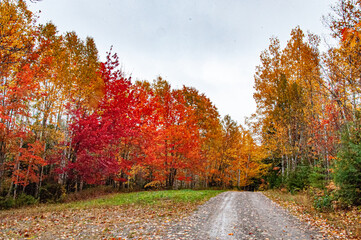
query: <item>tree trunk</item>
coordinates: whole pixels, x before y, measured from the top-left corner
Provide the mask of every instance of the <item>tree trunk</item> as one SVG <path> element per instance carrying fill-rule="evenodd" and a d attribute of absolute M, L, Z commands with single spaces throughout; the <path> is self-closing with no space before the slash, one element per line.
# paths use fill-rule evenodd
<path fill-rule="evenodd" d="M 168 175 L 166 183 L 166 188 L 168 189 L 172 189 L 174 184 L 175 177 L 176 175 L 177 169 L 171 168 Z"/>
<path fill-rule="evenodd" d="M 240 186 L 240 169 L 238 169 L 237 174 L 237 187 L 239 190 Z"/>
<path fill-rule="evenodd" d="M 17 192 L 18 184 L 17 184 L 19 180 L 19 175 L 17 175 L 17 177 L 14 189 L 14 199 L 16 198 Z M 15 170 L 19 170 L 20 168 L 19 157 L 20 159 L 20 150 L 19 153 L 18 152 L 15 168 Z M 21 148 L 23 144 L 23 138 L 21 138 L 19 148 Z M 10 192 L 9 193 L 10 195 Z"/>
<path fill-rule="evenodd" d="M 42 164 L 41 168 L 41 172 L 39 178 L 39 182 L 37 183 L 37 187 L 36 191 L 35 198 L 38 198 L 42 184 L 43 173 L 44 171 L 44 167 Z M 45 163 L 46 158 L 45 160 L 46 156 L 46 143 L 44 143 L 44 148 L 43 159 Z"/>
<path fill-rule="evenodd" d="M 83 179 L 80 180 L 79 191 L 82 191 L 83 189 L 84 183 Z"/>
<path fill-rule="evenodd" d="M 6 152 L 5 154 L 6 143 L 3 141 L 1 141 L 0 144 L 0 190 L 1 192 L 3 179 L 4 173 L 4 166 L 5 158 Z"/>

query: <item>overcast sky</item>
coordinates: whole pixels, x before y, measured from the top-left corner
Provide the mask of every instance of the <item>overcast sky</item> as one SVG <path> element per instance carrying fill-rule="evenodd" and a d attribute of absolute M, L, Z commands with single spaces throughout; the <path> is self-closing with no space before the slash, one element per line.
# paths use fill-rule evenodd
<path fill-rule="evenodd" d="M 43 23 L 51 21 L 57 26 L 60 32 L 75 31 L 81 37 L 91 36 L 95 39 L 101 59 L 104 60 L 105 54 L 113 44 L 113 51 L 119 55 L 123 70 L 134 79 L 147 80 L 151 81 L 159 76 L 170 82 L 173 88 L 180 88 L 184 85 L 194 87 L 211 99 L 222 116 L 229 114 L 232 118 L 240 123 L 244 123 L 244 118 L 255 112 L 256 106 L 253 96 L 253 87 L 255 68 L 259 63 L 259 54 L 269 46 L 269 37 L 276 36 L 280 39 L 282 47 L 286 44 L 292 29 L 299 25 L 302 30 L 318 34 L 323 38 L 328 36 L 328 29 L 322 25 L 321 17 L 330 13 L 330 4 L 334 4 L 336 0 L 42 0 L 41 2 L 29 4 L 31 10 L 36 11 L 41 10 L 39 22 Z"/>

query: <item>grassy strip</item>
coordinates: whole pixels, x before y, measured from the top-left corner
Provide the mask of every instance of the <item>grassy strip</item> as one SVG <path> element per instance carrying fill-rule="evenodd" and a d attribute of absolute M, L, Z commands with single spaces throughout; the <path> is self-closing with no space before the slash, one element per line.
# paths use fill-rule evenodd
<path fill-rule="evenodd" d="M 0 218 L 4 217 L 8 215 L 27 214 L 41 213 L 55 211 L 61 211 L 69 209 L 78 209 L 99 207 L 120 206 L 126 205 L 139 206 L 163 207 L 168 208 L 173 206 L 171 205 L 190 205 L 194 206 L 202 204 L 211 198 L 224 191 L 216 190 L 169 190 L 167 191 L 150 191 L 127 193 L 110 194 L 96 199 L 71 202 L 69 203 L 47 204 L 41 204 L 24 208 L 0 211 Z"/>
<path fill-rule="evenodd" d="M 223 191 L 211 190 L 169 190 L 167 191 L 154 191 L 140 192 L 128 193 L 116 194 L 97 199 L 85 201 L 70 203 L 68 207 L 83 207 L 106 206 L 116 206 L 133 204 L 146 205 L 158 205 L 170 201 L 176 203 L 188 203 L 205 202 Z"/>
<path fill-rule="evenodd" d="M 177 222 L 188 216 L 201 204 L 223 191 L 207 190 L 198 191 L 190 190 L 174 191 L 164 191 L 120 193 L 103 196 L 96 199 L 59 204 L 45 204 L 19 209 L 0 211 L 0 239 L 53 239 L 67 239 L 71 236 L 87 236 L 87 239 L 110 239 L 121 232 L 128 236 L 126 238 L 147 239 L 155 234 L 161 235 L 171 225 L 173 221 Z"/>
<path fill-rule="evenodd" d="M 270 190 L 263 193 L 268 197 L 287 209 L 302 220 L 320 228 L 321 230 L 332 238 L 339 239 L 361 239 L 361 208 L 343 209 L 336 209 L 325 212 L 316 211 L 313 205 L 313 198 L 306 192 L 300 192 L 295 195 L 277 190 Z"/>

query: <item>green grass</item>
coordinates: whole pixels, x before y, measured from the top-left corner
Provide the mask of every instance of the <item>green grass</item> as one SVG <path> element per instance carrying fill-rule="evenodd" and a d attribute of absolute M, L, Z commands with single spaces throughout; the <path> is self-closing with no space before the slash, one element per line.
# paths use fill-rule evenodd
<path fill-rule="evenodd" d="M 123 193 L 111 194 L 90 200 L 77 201 L 66 203 L 44 204 L 34 205 L 24 208 L 4 210 L 0 211 L 0 218 L 9 215 L 13 215 L 24 214 L 28 215 L 56 211 L 62 211 L 70 209 L 78 209 L 102 207 L 123 206 L 141 207 L 146 206 L 153 208 L 169 209 L 178 208 L 183 208 L 192 209 L 224 191 L 220 190 L 168 190 L 166 191 L 148 191 L 128 193 Z"/>
<path fill-rule="evenodd" d="M 97 199 L 76 202 L 68 204 L 68 207 L 81 207 L 104 206 L 109 206 L 132 205 L 159 205 L 165 202 L 184 203 L 191 203 L 204 202 L 222 192 L 218 190 L 170 190 L 166 191 L 148 191 L 140 192 L 126 193 L 114 194 Z"/>

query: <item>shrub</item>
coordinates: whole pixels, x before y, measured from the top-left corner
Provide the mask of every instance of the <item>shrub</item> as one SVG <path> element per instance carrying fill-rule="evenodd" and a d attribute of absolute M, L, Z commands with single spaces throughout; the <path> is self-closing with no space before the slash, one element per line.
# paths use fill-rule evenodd
<path fill-rule="evenodd" d="M 332 201 L 333 203 L 333 199 L 332 196 L 326 193 L 327 194 L 325 194 L 321 196 L 315 196 L 313 203 L 314 208 L 318 211 L 323 212 L 329 211 L 332 210 L 333 206 Z"/>
<path fill-rule="evenodd" d="M 12 198 L 0 197 L 0 209 L 9 209 L 14 207 L 15 206 L 15 202 Z"/>
<path fill-rule="evenodd" d="M 66 196 L 66 191 L 64 187 L 64 186 L 58 184 L 52 183 L 54 184 L 48 184 L 44 186 L 40 189 L 39 196 L 39 201 L 43 203 L 48 202 L 52 203 L 57 202 L 62 202 Z"/>
<path fill-rule="evenodd" d="M 95 198 L 106 195 L 112 193 L 116 192 L 116 188 L 115 190 L 112 186 L 97 186 L 95 187 L 91 186 L 88 188 L 84 189 L 84 190 L 73 193 L 69 193 L 64 199 L 65 202 L 70 202 L 84 200 Z"/>
<path fill-rule="evenodd" d="M 282 176 L 279 171 L 274 170 L 270 170 L 268 176 L 267 174 L 267 179 L 266 179 L 269 184 L 269 188 L 271 189 L 280 188 L 282 185 Z"/>
<path fill-rule="evenodd" d="M 165 187 L 163 183 L 160 181 L 153 181 L 148 183 L 144 186 L 145 191 L 146 190 L 159 190 L 164 188 Z"/>
<path fill-rule="evenodd" d="M 326 183 L 326 173 L 325 175 L 326 170 L 325 168 L 319 167 L 313 167 L 309 175 L 309 180 L 310 186 L 316 188 L 321 189 L 325 189 Z"/>
<path fill-rule="evenodd" d="M 342 146 L 338 154 L 338 158 L 335 163 L 334 178 L 336 184 L 339 188 L 336 194 L 339 200 L 344 206 L 357 205 L 361 205 L 361 139 L 361 131 L 354 127 L 350 126 L 350 130 L 345 133 L 342 138 Z"/>
<path fill-rule="evenodd" d="M 37 201 L 33 196 L 25 194 L 22 194 L 17 197 L 19 198 L 16 198 L 15 202 L 15 206 L 18 207 L 31 205 L 37 203 Z"/>
<path fill-rule="evenodd" d="M 288 190 L 289 191 L 292 193 L 294 193 L 303 190 L 309 186 L 309 180 L 310 168 L 307 166 L 298 166 L 294 171 L 290 173 L 286 180 L 286 183 L 285 183 Z"/>
<path fill-rule="evenodd" d="M 14 200 L 13 198 L 5 197 L 0 197 L 0 209 L 10 209 L 10 208 L 26 206 L 31 205 L 37 203 L 37 201 L 33 196 L 25 194 L 21 194 Z"/>

